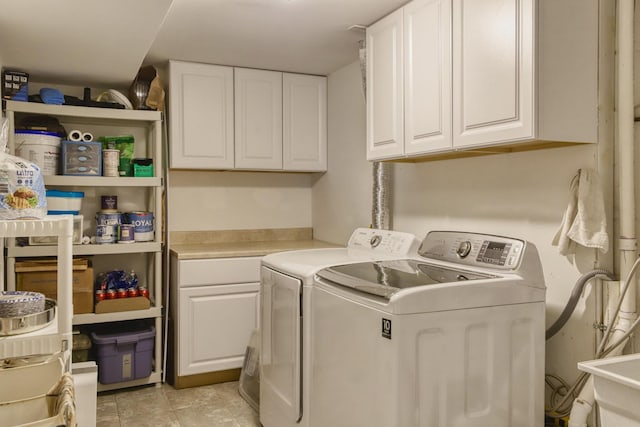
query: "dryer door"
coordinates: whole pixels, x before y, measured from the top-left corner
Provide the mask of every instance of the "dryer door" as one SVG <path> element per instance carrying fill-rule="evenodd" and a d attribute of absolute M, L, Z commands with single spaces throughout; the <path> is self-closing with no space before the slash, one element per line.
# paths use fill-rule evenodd
<path fill-rule="evenodd" d="M 261 271 L 261 349 L 260 363 L 261 367 L 260 420 L 265 427 L 278 427 L 292 425 L 299 421 L 302 416 L 301 393 L 301 312 L 300 307 L 302 284 L 300 280 L 262 266 Z"/>

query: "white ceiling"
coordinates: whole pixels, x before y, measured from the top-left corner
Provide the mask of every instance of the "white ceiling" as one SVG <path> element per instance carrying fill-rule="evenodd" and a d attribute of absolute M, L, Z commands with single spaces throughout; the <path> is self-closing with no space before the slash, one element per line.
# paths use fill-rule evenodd
<path fill-rule="evenodd" d="M 364 38 L 364 31 L 348 30 L 351 25 L 369 25 L 402 5 L 408 0 L 174 0 L 170 11 L 146 58 L 146 63 L 157 63 L 171 59 L 326 75 L 358 58 L 358 41 Z"/>
<path fill-rule="evenodd" d="M 5 68 L 28 72 L 34 81 L 85 86 L 121 87 L 130 84 L 142 64 L 158 65 L 170 59 L 326 75 L 358 58 L 358 41 L 364 37 L 363 31 L 347 29 L 353 25 L 369 25 L 404 4 L 407 0 L 109 0 L 12 0 L 0 0 L 0 63 Z"/>
<path fill-rule="evenodd" d="M 173 0 L 30 0 L 24 1 L 0 0 L 0 63 L 5 68 L 27 72 L 34 81 L 85 86 L 103 82 L 109 85 L 129 84 L 136 74 L 158 31 Z"/>

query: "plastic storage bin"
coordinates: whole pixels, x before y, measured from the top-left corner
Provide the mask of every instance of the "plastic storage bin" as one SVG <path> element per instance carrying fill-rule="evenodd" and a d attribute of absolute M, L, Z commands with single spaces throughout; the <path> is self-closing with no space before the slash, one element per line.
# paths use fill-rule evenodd
<path fill-rule="evenodd" d="M 640 353 L 631 355 L 615 357 L 578 363 L 578 368 L 593 375 L 595 396 L 600 407 L 601 427 L 640 427 L 640 408 L 638 404 L 640 400 Z"/>
<path fill-rule="evenodd" d="M 152 371 L 152 358 L 154 345 L 155 329 L 152 325 L 144 329 L 131 329 L 123 332 L 109 333 L 91 332 L 91 338 L 95 348 L 98 367 L 98 381 L 103 384 L 108 384 L 142 378 L 150 376 Z"/>
<path fill-rule="evenodd" d="M 15 130 L 15 152 L 17 156 L 30 161 L 38 165 L 43 175 L 54 175 L 58 174 L 59 166 L 61 138 L 57 133 L 35 130 Z"/>
<path fill-rule="evenodd" d="M 48 214 L 53 215 L 65 214 L 78 215 L 81 209 L 84 192 L 63 191 L 52 189 L 46 191 L 47 206 Z"/>
<path fill-rule="evenodd" d="M 77 175 L 102 176 L 102 144 L 98 142 L 70 141 L 66 140 L 62 142 L 62 171 L 63 175 Z"/>

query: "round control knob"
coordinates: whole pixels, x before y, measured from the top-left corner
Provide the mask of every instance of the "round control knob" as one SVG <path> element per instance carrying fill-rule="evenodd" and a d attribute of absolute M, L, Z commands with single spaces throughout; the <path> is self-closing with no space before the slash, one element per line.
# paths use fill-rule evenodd
<path fill-rule="evenodd" d="M 382 241 L 382 237 L 379 235 L 374 235 L 370 240 L 370 244 L 372 248 L 374 248 L 378 246 L 381 242 Z"/>
<path fill-rule="evenodd" d="M 470 252 L 472 248 L 471 242 L 467 241 L 462 241 L 459 245 L 456 251 L 456 254 L 461 258 L 465 258 Z"/>

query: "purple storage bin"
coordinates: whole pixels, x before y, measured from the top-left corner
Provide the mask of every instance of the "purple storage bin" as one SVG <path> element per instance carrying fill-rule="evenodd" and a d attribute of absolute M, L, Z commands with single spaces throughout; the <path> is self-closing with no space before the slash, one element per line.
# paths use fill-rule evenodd
<path fill-rule="evenodd" d="M 98 369 L 98 379 L 100 383 L 105 384 L 127 381 L 150 376 L 152 371 L 152 360 L 154 345 L 155 329 L 152 325 L 146 329 L 112 333 L 91 333 L 91 338 L 96 350 Z"/>

